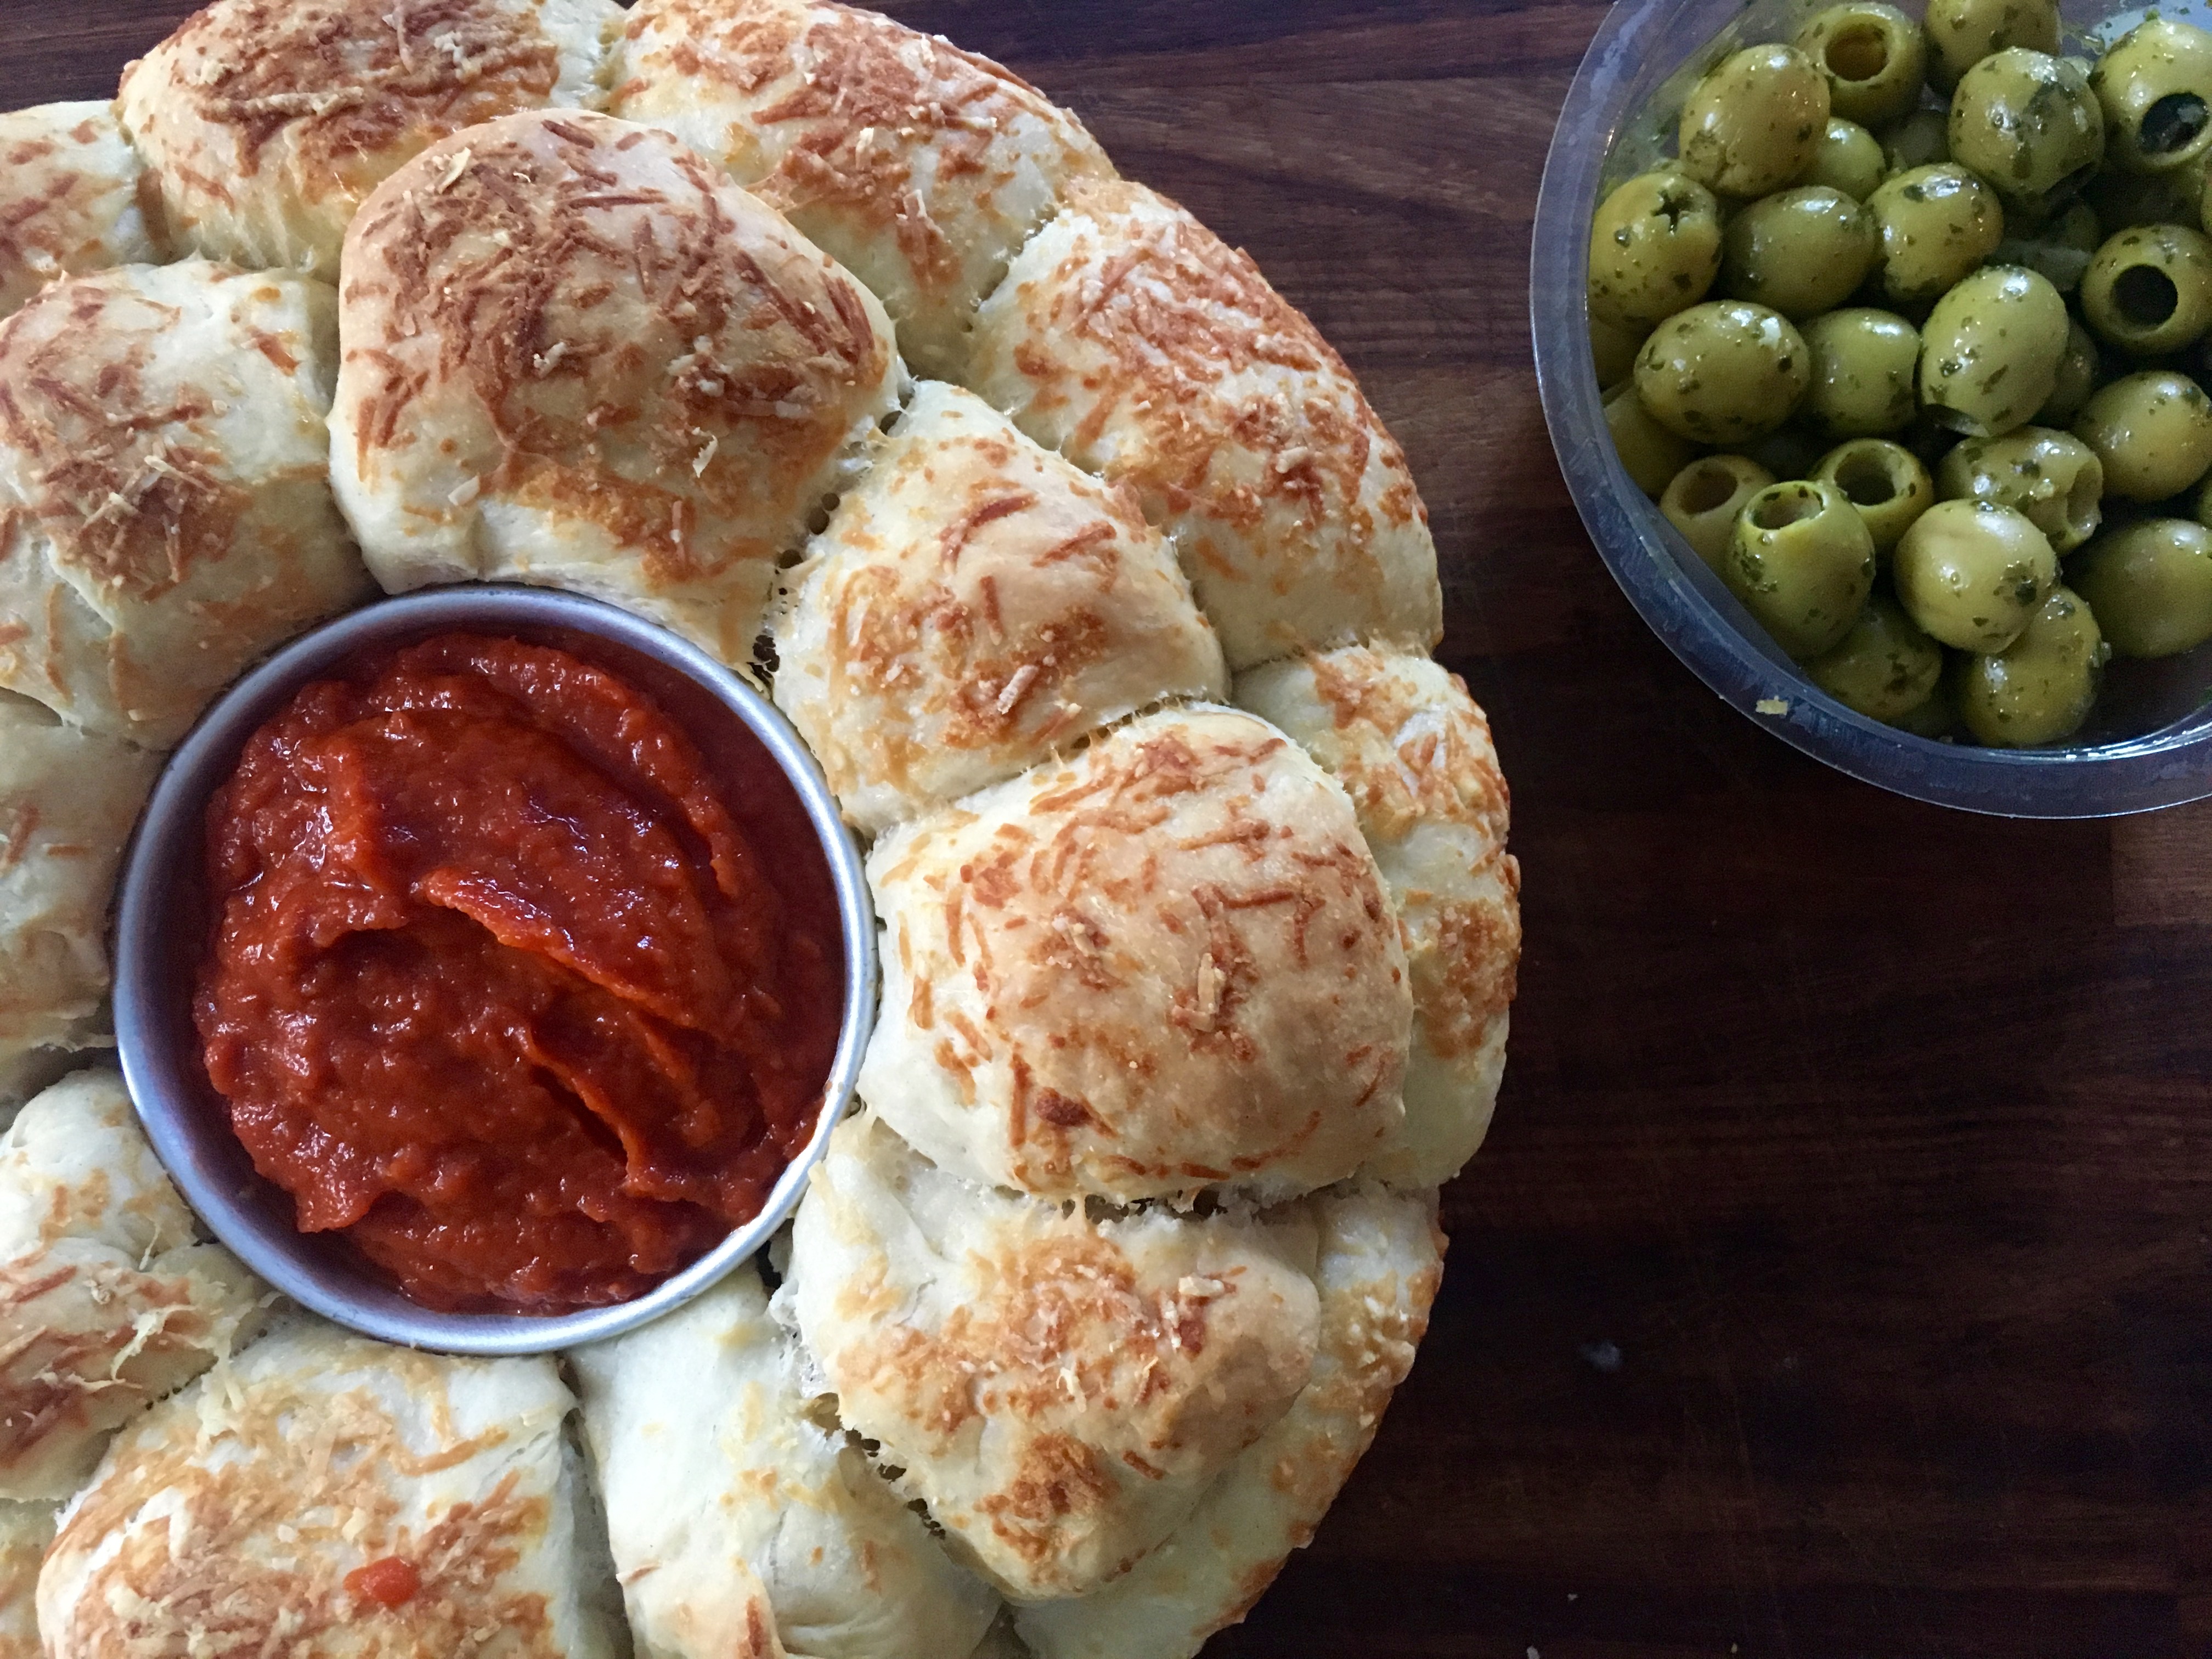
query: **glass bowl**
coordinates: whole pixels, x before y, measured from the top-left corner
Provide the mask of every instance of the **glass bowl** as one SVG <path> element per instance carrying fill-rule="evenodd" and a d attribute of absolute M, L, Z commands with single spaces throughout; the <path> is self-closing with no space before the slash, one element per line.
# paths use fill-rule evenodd
<path fill-rule="evenodd" d="M 1553 443 L 1573 500 L 1601 557 L 1644 622 L 1716 694 L 1784 740 L 1846 774 L 1922 801 L 2015 817 L 2075 818 L 2135 813 L 2212 795 L 2212 647 L 2156 662 L 2114 661 L 2090 722 L 2069 746 L 2008 750 L 1920 738 L 1858 714 L 1815 687 L 1770 639 L 1627 476 L 1607 432 L 1589 343 L 1585 295 L 1589 228 L 1601 193 L 1666 155 L 1684 94 L 1714 62 L 1742 45 L 1790 38 L 1822 0 L 1622 0 L 1608 11 L 1580 65 L 1560 114 L 1540 190 L 1531 246 L 1531 316 L 1538 386 Z M 2064 8 L 2070 51 L 2084 32 L 2142 15 L 2093 3 Z"/>

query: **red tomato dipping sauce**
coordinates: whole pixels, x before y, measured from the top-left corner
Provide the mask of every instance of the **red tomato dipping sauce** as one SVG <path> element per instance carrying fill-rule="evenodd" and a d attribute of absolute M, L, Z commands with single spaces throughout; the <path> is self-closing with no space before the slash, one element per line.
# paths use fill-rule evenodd
<path fill-rule="evenodd" d="M 417 1303 L 439 1310 L 562 1312 L 634 1297 L 755 1216 L 815 1125 L 842 1017 L 842 953 L 830 888 L 791 877 L 823 863 L 818 845 L 774 845 L 723 796 L 697 745 L 660 708 L 619 677 L 564 651 L 508 639 L 451 634 L 365 660 L 345 678 L 311 684 L 252 737 L 207 811 L 211 945 L 199 971 L 193 1007 L 208 1073 L 258 1170 L 291 1194 L 302 1231 L 341 1231 Z"/>

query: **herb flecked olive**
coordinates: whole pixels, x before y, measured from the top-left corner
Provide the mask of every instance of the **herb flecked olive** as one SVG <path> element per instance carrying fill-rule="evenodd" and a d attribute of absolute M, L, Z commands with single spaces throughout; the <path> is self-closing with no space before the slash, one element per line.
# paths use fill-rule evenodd
<path fill-rule="evenodd" d="M 1638 175 L 1613 191 L 1597 210 L 1591 231 L 1589 275 L 1591 314 L 1621 326 L 1645 329 L 1703 299 L 1719 270 L 1723 239 L 1717 204 L 1710 191 L 1681 173 L 1662 170 Z"/>
<path fill-rule="evenodd" d="M 1652 418 L 1641 402 L 1633 379 L 1623 381 L 1604 398 L 1603 410 L 1608 432 L 1626 470 L 1639 489 L 1656 500 L 1671 479 L 1695 454 L 1695 447 Z"/>
<path fill-rule="evenodd" d="M 1793 44 L 1824 69 L 1829 80 L 1832 112 L 1854 122 L 1875 127 L 1893 121 L 1914 107 L 1924 83 L 1925 40 L 1918 26 L 1901 10 L 1880 0 L 1848 0 L 1815 13 L 1799 31 Z"/>
<path fill-rule="evenodd" d="M 1952 89 L 1973 65 L 1995 52 L 2018 46 L 2056 55 L 2061 46 L 2060 15 L 2055 0 L 1930 0 L 1923 24 L 1928 45 L 1928 75 L 1939 91 Z"/>
<path fill-rule="evenodd" d="M 1938 301 L 1923 327 L 1918 386 L 1923 403 L 1947 412 L 1949 422 L 1972 435 L 1996 436 L 2027 422 L 2051 395 L 2065 346 L 2068 319 L 2063 298 L 2045 277 L 2018 266 L 1987 266 L 1964 277 Z"/>
<path fill-rule="evenodd" d="M 2070 570 L 2073 584 L 2095 612 L 2106 638 L 2121 655 L 2155 659 L 2191 650 L 2212 636 L 2212 532 L 2201 524 L 2178 519 L 2149 519 L 2123 526 L 2098 538 L 2079 556 Z"/>
<path fill-rule="evenodd" d="M 2094 173 L 2105 153 L 2105 133 L 2100 105 L 2079 65 L 2045 52 L 2017 47 L 1995 53 L 1972 66 L 1958 83 L 1950 106 L 1948 140 L 1952 160 L 1977 172 L 2011 202 L 2041 203 L 2077 188 Z"/>
<path fill-rule="evenodd" d="M 1857 201 L 1832 188 L 1810 185 L 1778 191 L 1747 204 L 1729 222 L 1723 245 L 1722 289 L 1730 296 L 1765 305 L 1796 321 L 1837 307 L 1857 288 L 1876 256 L 1880 240 L 1871 217 Z"/>
<path fill-rule="evenodd" d="M 1809 357 L 1802 339 L 1790 322 L 1768 307 L 1738 301 L 1719 301 L 1692 307 L 1660 324 L 1638 355 L 1634 380 L 1644 405 L 1656 420 L 1683 437 L 1705 444 L 1734 444 L 1774 428 L 1787 419 L 1809 384 Z"/>
<path fill-rule="evenodd" d="M 1971 656 L 1961 663 L 1959 677 L 1959 704 L 1969 729 L 1980 742 L 1992 746 L 2029 747 L 2059 742 L 2077 731 L 2094 706 L 2104 666 L 2111 654 L 2091 606 L 2063 586 L 2051 587 L 2019 635 L 2000 653 Z"/>
<path fill-rule="evenodd" d="M 2037 423 L 2059 428 L 2070 425 L 2094 391 L 2101 368 L 2094 338 L 2079 321 L 2069 319 L 2065 348 L 2059 362 L 2052 392 L 2034 416 Z"/>
<path fill-rule="evenodd" d="M 2123 168 L 2139 173 L 2173 172 L 2201 161 L 2212 148 L 2212 35 L 2189 24 L 2153 16 L 2130 32 L 2100 58 L 2090 80 L 2104 111 L 2114 159 Z"/>
<path fill-rule="evenodd" d="M 1601 390 L 1609 390 L 1632 374 L 1635 357 L 1648 331 L 1613 324 L 1594 315 L 1589 319 L 1594 368 Z"/>
<path fill-rule="evenodd" d="M 1678 145 L 1682 167 L 1694 177 L 1723 196 L 1757 197 L 1787 185 L 1806 168 L 1817 149 L 1831 111 L 1827 77 L 1810 58 L 1793 47 L 1776 44 L 1751 46 L 1728 57 L 1693 88 L 1683 106 Z"/>
<path fill-rule="evenodd" d="M 1758 493 L 1738 514 L 1732 544 L 1720 572 L 1726 585 L 1790 657 L 1802 660 L 1821 654 L 1840 641 L 1864 605 L 1875 574 L 1875 552 L 1869 534 L 1856 511 L 1835 485 L 1815 480 L 1778 483 Z"/>
<path fill-rule="evenodd" d="M 2057 560 L 2044 534 L 2021 513 L 1991 503 L 1952 500 L 1938 502 L 1921 515 L 1894 550 L 1893 571 L 1898 597 L 1917 626 L 1939 641 L 1966 651 L 1998 652 L 2017 637 L 2057 576 Z"/>
<path fill-rule="evenodd" d="M 2166 370 L 2146 370 L 2116 380 L 2092 394 L 2073 424 L 2073 433 L 2095 452 L 2103 467 L 2106 492 L 2136 501 L 2154 501 L 2186 490 L 2212 468 L 2212 400 L 2186 375 Z"/>
<path fill-rule="evenodd" d="M 1879 185 L 1887 168 L 1881 147 L 1870 132 L 1855 122 L 1831 117 L 1812 160 L 1796 182 L 1802 185 L 1823 185 L 1838 191 L 1863 204 Z"/>
<path fill-rule="evenodd" d="M 2130 173 L 2112 166 L 2109 146 L 2106 167 L 2085 187 L 2084 198 L 2093 203 L 2107 234 L 2136 226 L 2162 223 L 2195 223 L 2200 219 L 2201 180 L 2194 171 L 2146 174 Z"/>
<path fill-rule="evenodd" d="M 1893 598 L 1878 592 L 1873 594 L 1839 644 L 1807 664 L 1806 672 L 1814 683 L 1853 710 L 1878 720 L 1895 723 L 1922 706 L 1934 692 L 1941 678 L 1944 659 L 1942 648 L 1915 625 Z"/>
<path fill-rule="evenodd" d="M 2055 552 L 2063 556 L 2087 542 L 2100 526 L 2104 483 L 2102 465 L 2091 447 L 2069 434 L 2039 426 L 2027 426 L 1998 438 L 1963 440 L 1943 458 L 1936 472 L 1936 489 L 1943 498 L 1993 502 L 2023 513 L 2042 531 Z"/>
<path fill-rule="evenodd" d="M 1859 513 L 1879 555 L 1891 551 L 1916 520 L 1937 499 L 1933 482 L 1919 459 L 1902 446 L 1880 438 L 1862 438 L 1845 442 L 1823 456 L 1811 476 L 1837 486 Z"/>
<path fill-rule="evenodd" d="M 1732 540 L 1736 517 L 1750 499 L 1775 481 L 1767 469 L 1742 455 L 1716 454 L 1692 461 L 1671 480 L 1660 501 L 1661 513 L 1675 526 L 1705 563 L 1717 573 Z"/>
<path fill-rule="evenodd" d="M 1915 385 L 1920 347 L 1919 331 L 1901 316 L 1873 307 L 1846 307 L 1810 319 L 1801 330 L 1811 358 L 1812 379 L 1802 410 L 1808 420 L 1835 437 L 1875 435 L 1899 430 L 1910 422 L 1915 411 Z"/>
<path fill-rule="evenodd" d="M 1882 147 L 1887 173 L 1892 176 L 1927 166 L 1942 164 L 1949 161 L 1948 112 L 1924 109 L 1917 111 L 1876 135 Z"/>
<path fill-rule="evenodd" d="M 1866 204 L 1875 219 L 1881 240 L 1879 266 L 1883 290 L 1893 302 L 1908 305 L 1932 301 L 1980 265 L 2003 238 L 2003 214 L 1995 193 L 1976 174 L 1959 166 L 1944 164 L 1916 168 L 1890 178 Z"/>
<path fill-rule="evenodd" d="M 2138 356 L 2178 352 L 2212 330 L 2212 239 L 2185 225 L 2166 224 L 2129 228 L 2111 236 L 2093 256 L 2081 280 L 2080 300 L 2086 321 L 2100 339 Z"/>

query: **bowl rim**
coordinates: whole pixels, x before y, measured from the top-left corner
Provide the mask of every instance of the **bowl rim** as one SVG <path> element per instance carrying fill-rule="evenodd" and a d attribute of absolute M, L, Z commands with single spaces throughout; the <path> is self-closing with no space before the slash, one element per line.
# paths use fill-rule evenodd
<path fill-rule="evenodd" d="M 1657 38 L 1666 25 L 1700 0 L 1618 0 L 1602 18 L 1565 98 L 1547 155 L 1531 233 L 1529 316 L 1538 392 L 1557 460 L 1591 542 L 1633 608 L 1680 660 L 1728 704 L 1798 750 L 1855 778 L 1914 799 L 1993 816 L 2059 819 L 2116 817 L 2212 797 L 2212 709 L 2204 708 L 2142 737 L 2093 746 L 2026 750 L 1989 748 L 1921 738 L 1858 714 L 1819 689 L 1767 639 L 1701 560 L 1674 551 L 1678 538 L 1627 475 L 1607 434 L 1589 334 L 1586 263 L 1589 228 L 1607 157 L 1632 115 L 1639 82 L 1656 87 L 1690 59 L 1668 60 Z"/>
<path fill-rule="evenodd" d="M 762 694 L 700 648 L 653 623 L 584 595 L 510 584 L 470 583 L 375 600 L 298 635 L 228 688 L 166 762 L 125 854 L 116 914 L 113 1008 L 120 1064 L 140 1121 L 172 1181 L 216 1238 L 270 1286 L 310 1310 L 361 1334 L 404 1346 L 473 1357 L 542 1353 L 613 1337 L 681 1306 L 751 1258 L 789 1217 L 851 1100 L 877 1007 L 876 925 L 860 853 L 817 761 L 782 714 Z M 452 628 L 562 629 L 608 641 L 693 681 L 740 722 L 789 781 L 822 848 L 836 898 L 845 960 L 844 1007 L 820 1111 L 809 1142 L 782 1171 L 761 1212 L 684 1269 L 629 1301 L 560 1315 L 436 1312 L 313 1252 L 294 1226 L 270 1224 L 261 1176 L 236 1181 L 236 1141 L 222 1158 L 205 1156 L 211 1130 L 182 1082 L 181 1065 L 198 1062 L 163 1036 L 182 991 L 165 971 L 165 901 L 210 793 L 233 770 L 240 747 L 302 684 L 361 650 L 398 645 Z"/>

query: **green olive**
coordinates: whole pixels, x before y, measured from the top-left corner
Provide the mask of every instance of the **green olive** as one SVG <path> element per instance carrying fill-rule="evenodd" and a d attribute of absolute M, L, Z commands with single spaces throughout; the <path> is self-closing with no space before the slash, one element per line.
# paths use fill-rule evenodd
<path fill-rule="evenodd" d="M 1809 358 L 1802 337 L 1788 320 L 1767 307 L 1735 300 L 1697 305 L 1661 323 L 1636 360 L 1635 383 L 1644 406 L 1656 420 L 1685 438 L 1703 443 L 1735 444 L 1778 427 L 1787 419 L 1809 384 Z"/>
<path fill-rule="evenodd" d="M 2065 349 L 2061 357 L 2052 392 L 2034 416 L 2038 423 L 2055 427 L 2069 426 L 2094 391 L 2101 368 L 2094 338 L 2080 322 L 2069 319 Z"/>
<path fill-rule="evenodd" d="M 2198 223 L 2201 211 L 2201 182 L 2195 171 L 2142 174 L 2128 173 L 2112 166 L 2109 152 L 2106 168 L 2084 187 L 2084 198 L 2094 204 L 2107 234 L 2137 226 L 2168 223 Z"/>
<path fill-rule="evenodd" d="M 2096 392 L 2082 408 L 2071 429 L 2099 455 L 2108 493 L 2139 501 L 2156 501 L 2189 489 L 2212 467 L 2212 400 L 2187 376 L 2169 370 L 2147 370 L 2118 379 Z"/>
<path fill-rule="evenodd" d="M 1917 625 L 1935 639 L 1963 650 L 1995 653 L 2017 637 L 2057 576 L 2057 558 L 2042 532 L 2023 514 L 1996 503 L 1956 500 L 1937 502 L 1923 514 L 1899 544 L 1893 558 L 1898 598 Z"/>
<path fill-rule="evenodd" d="M 1882 148 L 1888 176 L 1950 161 L 1948 112 L 1924 109 L 1915 112 L 1877 135 Z"/>
<path fill-rule="evenodd" d="M 1793 44 L 1826 71 L 1833 113 L 1870 126 L 1884 125 L 1907 113 L 1917 101 L 1924 82 L 1925 43 L 1919 27 L 1900 9 L 1876 0 L 1850 0 L 1814 14 L 1798 32 Z"/>
<path fill-rule="evenodd" d="M 1915 409 L 1915 381 L 1920 348 L 1920 335 L 1911 323 L 1892 313 L 1869 307 L 1848 307 L 1812 318 L 1802 328 L 1811 361 L 1812 376 L 1802 411 L 1808 419 L 1833 437 L 1872 435 L 1897 431 L 1911 420 Z"/>
<path fill-rule="evenodd" d="M 1791 46 L 1772 44 L 1748 47 L 1729 56 L 1701 80 L 1686 99 L 1680 118 L 1679 147 L 1682 167 L 1721 194 L 1740 198 L 1758 197 L 1787 185 L 1806 168 L 1815 152 L 1831 112 L 1827 77 L 1813 60 Z"/>
<path fill-rule="evenodd" d="M 1750 203 L 1732 218 L 1725 232 L 1722 285 L 1726 295 L 1768 307 L 1795 320 L 1837 307 L 1856 289 L 1875 259 L 1880 242 L 1871 216 L 1852 198 L 1823 185 L 1785 190 Z"/>
<path fill-rule="evenodd" d="M 1960 167 L 1947 164 L 1917 168 L 1887 179 L 1866 204 L 1875 218 L 1881 242 L 1879 266 L 1883 290 L 1894 303 L 1908 305 L 1933 301 L 1981 264 L 2003 238 L 2003 216 L 1996 194 L 1977 175 Z"/>
<path fill-rule="evenodd" d="M 2092 257 L 2105 237 L 2095 211 L 2078 201 L 2038 225 L 2023 227 L 2014 234 L 2011 217 L 2008 217 L 2008 235 L 1992 254 L 1992 263 L 2023 265 L 2039 272 L 2063 294 L 2076 290 Z"/>
<path fill-rule="evenodd" d="M 2137 173 L 2173 172 L 2201 161 L 2212 148 L 2212 35 L 2189 24 L 2153 16 L 2130 31 L 2099 58 L 2090 82 L 2103 108 L 2114 159 L 2120 167 Z"/>
<path fill-rule="evenodd" d="M 1855 508 L 1835 485 L 1816 480 L 1778 483 L 1764 489 L 1744 507 L 1736 521 L 1733 543 L 1720 572 L 1724 582 L 1788 654 L 1800 661 L 1826 653 L 1842 639 L 1863 609 L 1876 574 L 1873 541 Z"/>
<path fill-rule="evenodd" d="M 2138 356 L 2179 351 L 2212 329 L 2212 240 L 2187 226 L 2174 224 L 2133 228 L 2118 232 L 2100 246 L 2083 275 L 2080 298 L 2085 320 L 2101 340 Z"/>
<path fill-rule="evenodd" d="M 1864 202 L 1881 181 L 1887 168 L 1881 147 L 1870 132 L 1855 122 L 1832 117 L 1826 125 L 1813 160 L 1796 182 L 1802 185 L 1822 185 L 1838 191 L 1858 202 Z"/>
<path fill-rule="evenodd" d="M 2040 203 L 2079 187 L 2094 173 L 2104 155 L 2105 135 L 2099 104 L 2082 70 L 2072 62 L 2035 50 L 2014 46 L 1976 63 L 1958 82 L 1949 109 L 1949 145 L 1952 160 L 1977 172 L 2010 201 Z"/>
<path fill-rule="evenodd" d="M 1661 510 L 1706 564 L 1717 573 L 1732 540 L 1736 517 L 1750 499 L 1775 481 L 1771 473 L 1744 455 L 1716 454 L 1692 461 L 1675 476 L 1660 498 Z"/>
<path fill-rule="evenodd" d="M 2056 55 L 2060 49 L 2061 27 L 2056 0 L 1930 0 L 1923 25 L 1928 45 L 1928 75 L 1939 91 L 1953 88 L 1974 64 L 1997 52 L 2020 46 Z"/>
<path fill-rule="evenodd" d="M 1652 418 L 1638 395 L 1634 380 L 1623 381 L 1604 397 L 1603 410 L 1608 430 L 1623 465 L 1639 489 L 1656 500 L 1669 482 L 1696 453 L 1695 447 Z"/>
<path fill-rule="evenodd" d="M 1593 315 L 1589 326 L 1594 367 L 1601 389 L 1608 390 L 1632 374 L 1635 356 L 1648 331 L 1609 323 Z"/>
<path fill-rule="evenodd" d="M 2050 396 L 2065 347 L 2067 317 L 2063 299 L 2047 279 L 2022 267 L 1990 265 L 1966 276 L 1938 301 L 1923 327 L 1918 387 L 1923 404 L 1948 413 L 1951 422 L 1972 435 L 1997 435 L 2027 422 Z"/>
<path fill-rule="evenodd" d="M 1968 728 L 1980 742 L 1992 746 L 2029 747 L 2059 742 L 2077 731 L 2093 707 L 2111 647 L 2106 644 L 2092 607 L 2063 585 L 2051 587 L 2017 638 L 2000 653 L 1970 656 L 1962 662 L 1959 674 L 1959 702 Z"/>
<path fill-rule="evenodd" d="M 1880 438 L 1860 438 L 1842 444 L 1825 455 L 1812 471 L 1814 478 L 1834 484 L 1858 512 L 1879 556 L 1889 552 L 1921 514 L 1936 500 L 1936 491 L 1927 471 L 1917 457 L 1899 445 Z"/>
<path fill-rule="evenodd" d="M 2122 655 L 2137 658 L 2165 657 L 2191 650 L 2212 636 L 2212 532 L 2199 523 L 2177 519 L 2142 520 L 2112 530 L 2090 544 L 2070 568 L 2074 586 L 2092 607 L 2113 648 Z"/>
<path fill-rule="evenodd" d="M 1942 677 L 1943 650 L 1915 625 L 1894 599 L 1879 591 L 1873 594 L 1840 643 L 1805 665 L 1808 678 L 1854 711 L 1886 723 L 1899 720 L 1926 703 Z"/>
<path fill-rule="evenodd" d="M 2063 556 L 2084 544 L 2100 526 L 2104 481 L 2102 466 L 2094 449 L 2070 434 L 2040 426 L 2027 426 L 1998 438 L 1964 440 L 1945 456 L 1936 472 L 1936 489 L 1942 498 L 1990 501 L 2022 512 L 2042 531 L 2055 552 Z"/>
<path fill-rule="evenodd" d="M 1621 326 L 1644 330 L 1704 298 L 1720 267 L 1723 234 L 1717 202 L 1705 187 L 1679 172 L 1657 171 L 1633 178 L 1609 193 L 1593 221 L 1589 252 L 1589 304 L 1592 315 Z"/>

